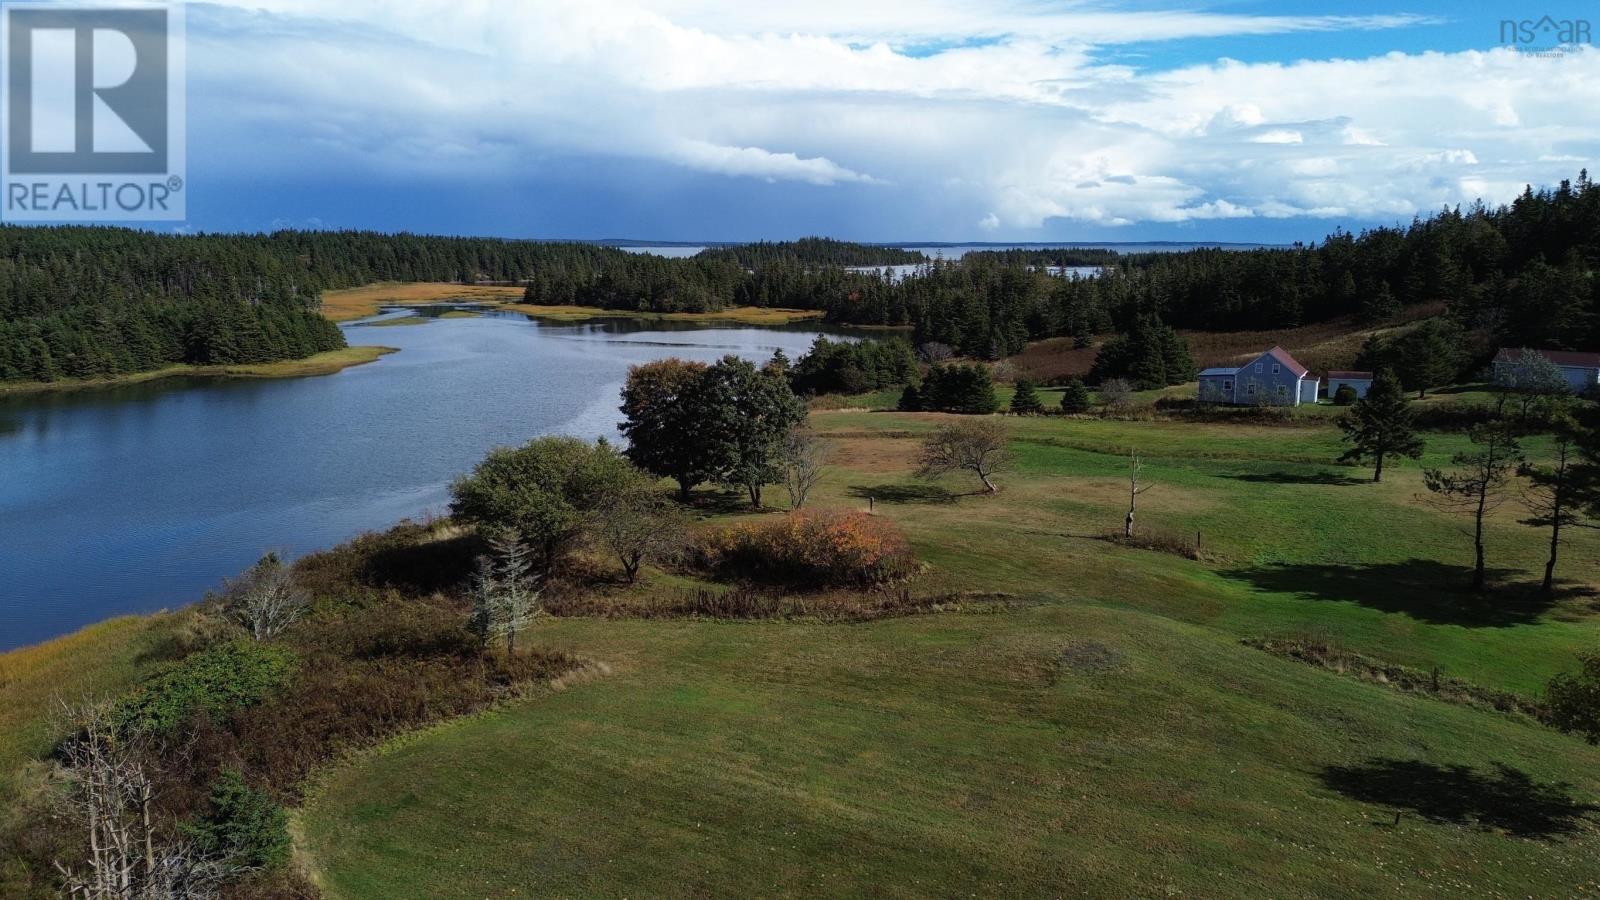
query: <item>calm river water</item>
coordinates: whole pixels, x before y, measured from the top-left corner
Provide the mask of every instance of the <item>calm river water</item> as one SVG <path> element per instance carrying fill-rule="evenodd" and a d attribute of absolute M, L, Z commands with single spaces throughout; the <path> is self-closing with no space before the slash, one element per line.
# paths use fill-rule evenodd
<path fill-rule="evenodd" d="M 712 361 L 728 353 L 763 361 L 779 348 L 795 359 L 811 344 L 818 328 L 766 329 L 649 323 L 618 319 L 575 325 L 540 323 L 519 315 L 496 314 L 397 327 L 345 326 L 351 344 L 385 344 L 402 352 L 326 377 L 253 381 L 183 378 L 119 388 L 0 400 L 0 650 L 33 643 L 111 616 L 187 604 L 270 549 L 297 555 L 336 544 L 358 533 L 447 508 L 449 481 L 472 467 L 488 449 L 546 434 L 617 437 L 619 391 L 630 365 L 670 356 Z"/>

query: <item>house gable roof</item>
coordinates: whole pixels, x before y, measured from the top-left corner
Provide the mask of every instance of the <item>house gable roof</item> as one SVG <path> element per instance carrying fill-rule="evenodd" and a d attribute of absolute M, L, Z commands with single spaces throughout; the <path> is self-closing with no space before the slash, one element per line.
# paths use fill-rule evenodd
<path fill-rule="evenodd" d="M 1280 346 L 1275 346 L 1260 357 L 1256 361 L 1269 357 L 1281 365 L 1292 374 L 1299 378 L 1303 378 L 1308 374 L 1308 370 L 1301 365 Z"/>
<path fill-rule="evenodd" d="M 1600 353 L 1569 351 L 1531 350 L 1558 367 L 1600 368 Z M 1494 359 L 1495 363 L 1515 364 L 1519 362 L 1524 351 L 1522 348 L 1501 348 Z"/>

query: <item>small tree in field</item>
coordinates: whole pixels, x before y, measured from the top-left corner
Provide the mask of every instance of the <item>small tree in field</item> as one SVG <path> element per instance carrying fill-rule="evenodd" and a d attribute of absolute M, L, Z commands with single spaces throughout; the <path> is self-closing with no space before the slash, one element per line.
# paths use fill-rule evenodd
<path fill-rule="evenodd" d="M 831 452 L 831 445 L 805 426 L 796 426 L 787 434 L 783 451 L 784 481 L 790 499 L 791 509 L 798 510 L 803 508 L 810 493 L 825 472 L 827 460 Z"/>
<path fill-rule="evenodd" d="M 1350 448 L 1339 458 L 1341 462 L 1361 463 L 1369 458 L 1374 462 L 1373 483 L 1381 482 L 1385 460 L 1395 456 L 1416 459 L 1421 455 L 1424 445 L 1415 433 L 1410 403 L 1397 380 L 1387 372 L 1378 374 L 1366 397 L 1356 401 L 1349 412 L 1340 418 L 1339 425 Z"/>
<path fill-rule="evenodd" d="M 1561 398 L 1571 394 L 1571 389 L 1560 369 L 1542 354 L 1530 349 L 1522 349 L 1517 360 L 1496 383 L 1500 393 L 1499 402 L 1502 409 L 1509 403 L 1516 403 L 1518 417 L 1525 421 L 1534 417 L 1534 413 L 1542 407 L 1551 405 Z"/>
<path fill-rule="evenodd" d="M 1521 522 L 1532 527 L 1549 529 L 1548 553 L 1540 592 L 1548 595 L 1553 592 L 1555 571 L 1565 528 L 1589 526 L 1586 507 L 1598 496 L 1595 467 L 1583 465 L 1579 459 L 1577 425 L 1563 416 L 1556 423 L 1551 461 L 1546 465 L 1522 464 L 1517 473 L 1529 480 L 1524 500 L 1531 514 Z"/>
<path fill-rule="evenodd" d="M 1133 534 L 1138 497 L 1152 488 L 1153 484 L 1141 484 L 1141 479 L 1143 468 L 1142 460 L 1136 450 L 1130 450 L 1129 459 L 1129 503 L 1125 518 L 1124 533 L 1124 538 L 1132 538 Z"/>
<path fill-rule="evenodd" d="M 1090 394 L 1086 386 L 1080 378 L 1072 378 L 1065 386 L 1060 406 L 1063 413 L 1074 415 L 1086 413 L 1090 410 L 1092 404 Z"/>
<path fill-rule="evenodd" d="M 668 500 L 644 484 L 635 489 L 617 492 L 603 500 L 593 516 L 595 538 L 619 560 L 628 584 L 636 583 L 641 565 L 650 560 L 666 556 L 683 544 L 686 526 L 683 514 Z"/>
<path fill-rule="evenodd" d="M 508 654 L 516 653 L 516 637 L 519 631 L 525 630 L 541 611 L 541 595 L 530 549 L 513 535 L 499 535 L 491 539 L 492 557 L 480 557 L 471 588 L 472 614 L 471 623 L 473 630 L 485 643 L 494 638 L 504 637 Z"/>
<path fill-rule="evenodd" d="M 1014 393 L 1010 406 L 1010 413 L 1018 415 L 1036 415 L 1044 412 L 1044 407 L 1036 391 L 1036 387 L 1033 381 L 1029 379 L 1018 379 L 1014 385 Z"/>
<path fill-rule="evenodd" d="M 290 570 L 275 553 L 267 553 L 240 578 L 228 585 L 225 595 L 225 608 L 230 618 L 250 631 L 256 641 L 265 641 L 276 637 L 300 619 L 309 607 L 309 596 L 298 587 Z"/>
<path fill-rule="evenodd" d="M 1521 459 L 1521 451 L 1513 432 L 1506 423 L 1497 421 L 1474 427 L 1469 434 L 1475 449 L 1455 455 L 1452 460 L 1457 469 L 1448 473 L 1433 469 L 1424 470 L 1425 486 L 1435 497 L 1435 504 L 1442 509 L 1473 515 L 1475 560 L 1472 588 L 1480 592 L 1486 585 L 1484 522 L 1486 517 L 1504 502 L 1508 477 Z"/>
<path fill-rule="evenodd" d="M 954 423 L 942 426 L 923 442 L 919 475 L 928 478 L 937 477 L 956 471 L 970 471 L 978 477 L 989 494 L 998 491 L 990 478 L 1009 464 L 1009 433 L 1002 421 L 986 420 Z"/>
<path fill-rule="evenodd" d="M 1131 406 L 1134 392 L 1133 387 L 1127 380 L 1119 378 L 1112 378 L 1102 383 L 1099 388 L 1100 398 L 1107 412 L 1119 414 L 1124 412 Z"/>

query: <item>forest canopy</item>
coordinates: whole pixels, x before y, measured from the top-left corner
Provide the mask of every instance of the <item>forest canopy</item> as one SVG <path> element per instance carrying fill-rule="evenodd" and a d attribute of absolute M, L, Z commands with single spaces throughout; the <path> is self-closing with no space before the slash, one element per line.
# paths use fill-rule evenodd
<path fill-rule="evenodd" d="M 1600 347 L 1600 192 L 1583 172 L 1576 182 L 1524 193 L 1503 207 L 1450 208 L 1401 226 L 1335 233 L 1317 244 L 1247 250 L 1214 249 L 1128 254 L 1097 248 L 976 251 L 951 262 L 900 249 L 816 238 L 710 249 L 690 258 L 669 258 L 592 244 L 349 232 L 282 232 L 252 235 L 162 235 L 125 229 L 0 227 L 0 380 L 106 376 L 178 363 L 241 363 L 293 358 L 343 346 L 341 332 L 318 315 L 320 292 L 383 281 L 523 283 L 527 302 L 653 312 L 703 312 L 743 306 L 821 310 L 833 324 L 909 327 L 914 344 L 940 343 L 969 358 L 994 359 L 1019 352 L 1031 340 L 1132 332 L 1140 322 L 1158 320 L 1171 328 L 1220 331 L 1280 329 L 1345 317 L 1380 323 L 1412 307 L 1437 304 L 1479 350 L 1494 345 L 1580 350 Z M 1098 277 L 1063 277 L 1058 266 L 1100 265 Z M 908 278 L 875 266 L 918 265 Z"/>

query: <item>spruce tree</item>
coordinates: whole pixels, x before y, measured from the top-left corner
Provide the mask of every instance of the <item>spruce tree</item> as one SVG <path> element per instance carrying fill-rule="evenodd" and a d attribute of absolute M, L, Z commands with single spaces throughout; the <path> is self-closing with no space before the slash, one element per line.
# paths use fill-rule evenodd
<path fill-rule="evenodd" d="M 1036 392 L 1034 383 L 1027 379 L 1020 379 L 1015 383 L 1013 396 L 1010 406 L 1010 413 L 1018 415 L 1033 415 L 1043 413 L 1044 407 Z"/>
<path fill-rule="evenodd" d="M 898 409 L 902 411 L 923 411 L 923 402 L 920 390 L 916 384 L 907 384 L 902 392 L 897 405 Z"/>
<path fill-rule="evenodd" d="M 1377 376 L 1366 397 L 1357 401 L 1339 421 L 1345 441 L 1352 446 L 1339 458 L 1341 462 L 1361 463 L 1370 458 L 1374 463 L 1373 483 L 1381 482 L 1385 459 L 1396 456 L 1417 459 L 1423 450 L 1423 441 L 1416 435 L 1409 401 L 1398 382 L 1391 373 L 1384 371 Z"/>
<path fill-rule="evenodd" d="M 1086 413 L 1090 410 L 1092 403 L 1090 393 L 1082 379 L 1074 377 L 1067 382 L 1061 401 L 1061 409 L 1063 413 L 1074 415 Z"/>

